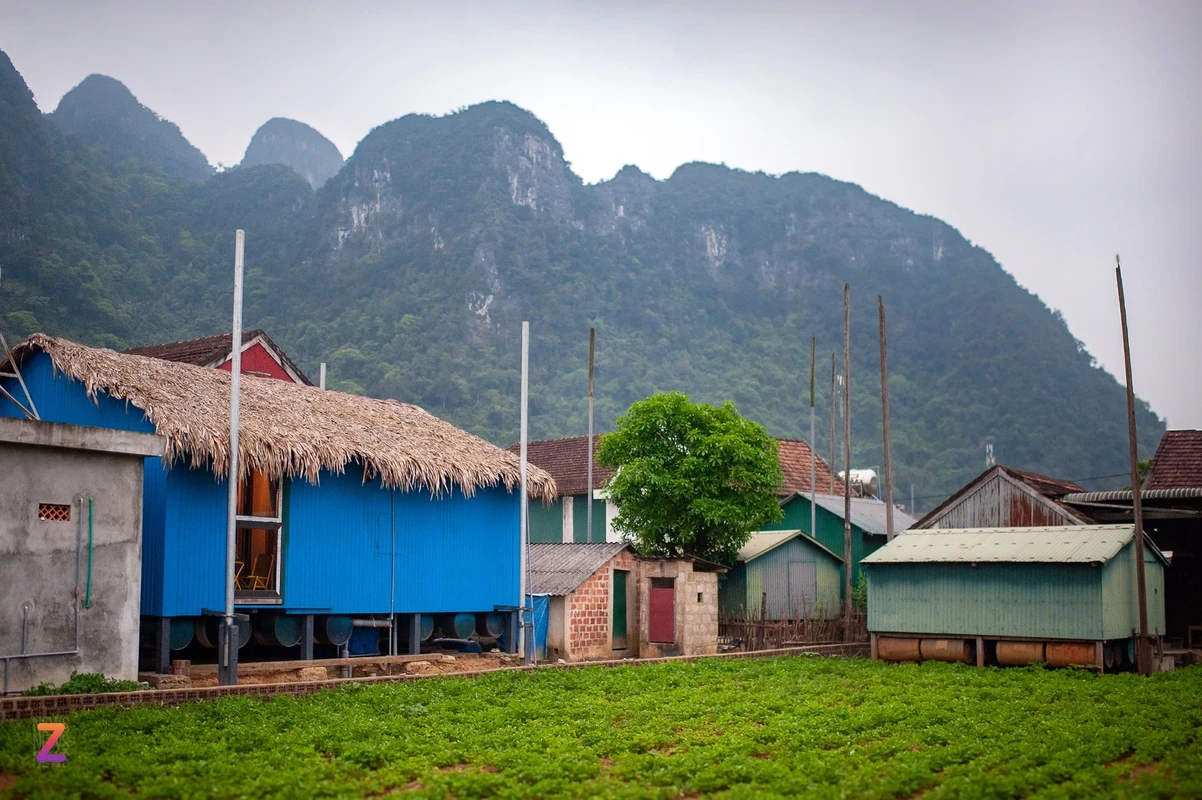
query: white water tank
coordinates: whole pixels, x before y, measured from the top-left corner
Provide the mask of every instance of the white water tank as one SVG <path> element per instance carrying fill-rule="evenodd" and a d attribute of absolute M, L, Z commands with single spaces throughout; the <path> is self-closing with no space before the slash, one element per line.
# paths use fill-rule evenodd
<path fill-rule="evenodd" d="M 879 478 L 874 469 L 852 469 L 850 473 L 850 486 L 852 494 L 862 497 L 879 497 Z M 841 471 L 838 476 L 840 480 L 844 480 L 845 473 Z"/>

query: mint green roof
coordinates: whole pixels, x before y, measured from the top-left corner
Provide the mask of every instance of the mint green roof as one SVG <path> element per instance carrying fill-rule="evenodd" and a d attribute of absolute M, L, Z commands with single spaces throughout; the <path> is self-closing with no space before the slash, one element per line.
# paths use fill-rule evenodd
<path fill-rule="evenodd" d="M 1106 563 L 1116 556 L 1133 538 L 1134 526 L 1130 524 L 1111 525 L 1011 528 L 927 529 L 910 530 L 897 535 L 893 541 L 863 559 L 863 564 L 921 563 Z M 1165 561 L 1163 556 L 1146 537 L 1145 544 L 1161 561 Z"/>
<path fill-rule="evenodd" d="M 809 536 L 803 530 L 783 530 L 781 531 L 763 531 L 753 533 L 747 543 L 739 550 L 737 561 L 749 562 L 769 552 L 779 546 L 800 536 L 804 537 L 807 541 L 842 563 L 841 558 L 820 542 Z"/>

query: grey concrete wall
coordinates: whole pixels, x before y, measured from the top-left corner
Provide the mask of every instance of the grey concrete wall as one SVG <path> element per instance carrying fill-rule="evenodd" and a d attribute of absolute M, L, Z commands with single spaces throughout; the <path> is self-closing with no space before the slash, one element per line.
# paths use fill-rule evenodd
<path fill-rule="evenodd" d="M 638 559 L 636 565 L 638 580 L 638 657 L 643 658 L 678 656 L 710 655 L 717 653 L 718 635 L 718 573 L 695 571 L 691 561 L 666 559 Z M 652 578 L 674 578 L 674 601 L 675 643 L 658 643 L 649 641 L 649 599 L 650 583 Z"/>
<path fill-rule="evenodd" d="M 25 653 L 75 650 L 76 570 L 79 576 L 79 654 L 8 660 L 8 690 L 17 692 L 41 682 L 62 683 L 75 670 L 126 679 L 136 679 L 140 600 L 143 455 L 161 453 L 160 439 L 150 435 L 8 419 L 0 421 L 0 657 L 22 653 L 23 606 L 27 605 Z M 92 608 L 83 608 L 88 562 L 88 497 L 93 498 Z M 40 521 L 38 508 L 43 503 L 71 505 L 71 521 Z"/>

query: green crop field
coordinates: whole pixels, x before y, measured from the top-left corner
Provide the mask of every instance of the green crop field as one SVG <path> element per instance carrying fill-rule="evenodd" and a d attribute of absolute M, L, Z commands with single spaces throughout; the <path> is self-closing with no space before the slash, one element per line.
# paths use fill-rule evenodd
<path fill-rule="evenodd" d="M 715 794 L 738 797 L 782 795 L 849 798 L 1202 797 L 1202 667 L 1149 677 L 1035 669 L 976 669 L 955 665 L 889 666 L 865 661 L 786 657 L 767 660 L 713 660 L 606 669 L 548 670 L 341 688 L 304 698 L 236 699 L 172 708 L 103 709 L 70 716 L 58 749 L 68 762 L 38 765 L 34 758 L 44 739 L 33 720 L 0 723 L 0 795 L 19 797 L 356 797 L 397 793 L 422 797 L 673 797 Z"/>

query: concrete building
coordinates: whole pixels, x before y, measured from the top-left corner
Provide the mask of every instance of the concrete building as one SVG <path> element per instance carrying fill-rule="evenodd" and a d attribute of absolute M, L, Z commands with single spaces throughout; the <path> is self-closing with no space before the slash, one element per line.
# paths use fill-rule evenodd
<path fill-rule="evenodd" d="M 0 620 L 0 660 L 4 660 L 4 692 L 21 691 L 43 682 L 61 684 L 75 671 L 131 680 L 137 678 L 141 569 L 141 543 L 144 458 L 162 454 L 162 441 L 154 435 L 0 416 Z"/>
<path fill-rule="evenodd" d="M 530 593 L 537 595 L 549 595 L 548 624 L 545 640 L 546 658 L 569 661 L 598 660 L 633 657 L 638 655 L 638 638 L 628 634 L 637 624 L 637 578 L 634 555 L 624 543 L 603 543 L 580 544 L 544 543 L 530 544 Z"/>
<path fill-rule="evenodd" d="M 726 571 L 724 567 L 696 559 L 678 558 L 641 558 L 636 563 L 638 578 L 639 656 L 645 658 L 684 655 L 716 655 L 718 648 L 718 575 Z"/>
<path fill-rule="evenodd" d="M 725 568 L 692 558 L 639 558 L 624 543 L 535 543 L 530 545 L 530 594 L 549 596 L 545 658 L 569 661 L 602 660 L 625 658 L 715 654 L 718 642 L 718 576 Z"/>
<path fill-rule="evenodd" d="M 900 535 L 862 561 L 868 573 L 868 625 L 875 655 L 887 660 L 975 660 L 979 663 L 1076 663 L 1111 668 L 1131 659 L 1132 637 L 1138 630 L 1134 526 L 1129 525 L 913 530 Z M 1164 555 L 1145 537 L 1146 592 L 1149 630 L 1164 630 Z"/>

